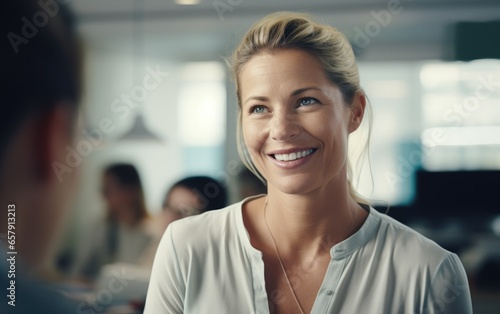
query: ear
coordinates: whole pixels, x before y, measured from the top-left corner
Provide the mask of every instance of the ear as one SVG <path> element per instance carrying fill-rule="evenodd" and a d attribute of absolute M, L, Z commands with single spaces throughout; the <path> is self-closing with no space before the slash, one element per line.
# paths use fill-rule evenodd
<path fill-rule="evenodd" d="M 357 92 L 354 97 L 354 99 L 350 109 L 350 113 L 349 128 L 349 133 L 351 133 L 357 130 L 361 123 L 363 119 L 366 106 L 366 97 L 364 93 L 365 92 Z"/>
<path fill-rule="evenodd" d="M 71 141 L 73 133 L 73 116 L 72 109 L 67 105 L 61 103 L 50 109 L 36 118 L 36 133 L 34 139 L 35 154 L 34 158 L 35 168 L 37 179 L 44 183 L 56 177 L 52 166 L 54 162 L 65 164 L 66 146 L 71 145 Z"/>

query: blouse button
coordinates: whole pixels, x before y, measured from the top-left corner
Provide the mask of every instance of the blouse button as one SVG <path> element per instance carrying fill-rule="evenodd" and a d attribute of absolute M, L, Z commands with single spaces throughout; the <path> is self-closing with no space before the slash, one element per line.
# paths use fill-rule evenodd
<path fill-rule="evenodd" d="M 327 290 L 326 293 L 326 295 L 330 296 L 333 295 L 333 291 L 331 290 Z"/>

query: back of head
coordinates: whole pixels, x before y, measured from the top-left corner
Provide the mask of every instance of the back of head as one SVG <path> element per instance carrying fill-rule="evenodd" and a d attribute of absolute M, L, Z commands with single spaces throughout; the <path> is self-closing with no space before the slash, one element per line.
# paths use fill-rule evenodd
<path fill-rule="evenodd" d="M 169 191 L 169 193 L 175 188 L 180 187 L 185 188 L 195 194 L 199 198 L 202 208 L 199 208 L 200 212 L 204 212 L 225 207 L 227 204 L 227 192 L 225 186 L 217 180 L 207 176 L 192 176 L 182 179 L 174 184 Z"/>
<path fill-rule="evenodd" d="M 21 296 L 14 307 L 0 301 L 0 312 L 35 313 L 40 311 L 54 313 L 70 313 L 76 308 L 73 304 L 69 304 L 57 293 L 47 290 L 30 277 L 46 265 L 65 215 L 64 210 L 72 193 L 74 180 L 68 180 L 62 185 L 52 173 L 51 164 L 64 154 L 64 149 L 71 141 L 80 93 L 80 49 L 73 20 L 67 6 L 58 1 L 19 0 L 5 3 L 7 7 L 0 11 L 0 28 L 2 32 L 0 47 L 0 124 L 2 128 L 0 135 L 0 200 L 13 203 L 12 208 L 20 207 L 15 216 L 16 241 L 15 248 L 18 253 L 17 273 L 15 277 L 16 295 Z M 7 224 L 1 224 L 0 233 L 6 233 Z M 4 305 L 9 308 L 4 312 Z"/>
<path fill-rule="evenodd" d="M 59 4 L 59 1 L 48 2 L 31 0 L 10 1 L 7 8 L 1 11 L 0 17 L 1 28 L 4 34 L 1 41 L 1 57 L 0 66 L 2 74 L 0 80 L 0 124 L 2 128 L 0 135 L 0 156 L 3 156 L 11 139 L 24 120 L 33 115 L 41 115 L 55 105 L 63 103 L 76 107 L 81 91 L 81 54 L 73 19 L 66 5 Z"/>

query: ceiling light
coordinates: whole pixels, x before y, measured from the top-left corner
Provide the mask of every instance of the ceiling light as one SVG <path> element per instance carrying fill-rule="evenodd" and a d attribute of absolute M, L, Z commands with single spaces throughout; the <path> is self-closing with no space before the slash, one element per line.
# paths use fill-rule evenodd
<path fill-rule="evenodd" d="M 152 142 L 163 143 L 162 139 L 158 136 L 149 130 L 146 126 L 143 115 L 140 113 L 138 113 L 135 118 L 134 122 L 131 128 L 124 134 L 119 138 L 122 141 L 133 141 Z"/>
<path fill-rule="evenodd" d="M 200 0 L 175 0 L 176 4 L 181 5 L 195 5 L 200 3 Z"/>

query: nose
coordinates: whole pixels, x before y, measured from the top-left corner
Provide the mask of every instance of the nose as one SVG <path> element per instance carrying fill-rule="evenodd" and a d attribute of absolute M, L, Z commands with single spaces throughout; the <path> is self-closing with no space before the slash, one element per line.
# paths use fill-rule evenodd
<path fill-rule="evenodd" d="M 272 139 L 279 141 L 285 141 L 295 137 L 299 134 L 300 130 L 297 119 L 293 113 L 286 112 L 282 111 L 278 111 L 273 114 L 270 125 L 270 135 Z"/>

